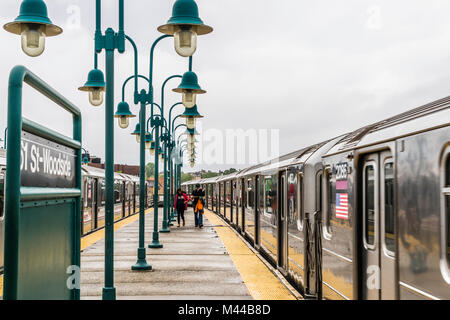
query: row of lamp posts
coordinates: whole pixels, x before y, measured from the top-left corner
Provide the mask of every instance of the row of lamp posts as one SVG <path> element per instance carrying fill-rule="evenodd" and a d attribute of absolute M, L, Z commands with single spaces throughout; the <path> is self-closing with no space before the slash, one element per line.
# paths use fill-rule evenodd
<path fill-rule="evenodd" d="M 134 104 L 140 106 L 139 120 L 133 133 L 140 147 L 139 242 L 136 264 L 132 266 L 132 270 L 152 270 L 146 259 L 145 236 L 145 182 L 146 174 L 145 151 L 148 149 L 155 162 L 154 179 L 154 226 L 152 243 L 147 246 L 153 248 L 162 248 L 159 238 L 159 232 L 170 232 L 169 227 L 175 216 L 172 207 L 174 190 L 181 186 L 181 169 L 184 152 L 189 151 L 191 168 L 195 163 L 195 132 L 196 119 L 202 117 L 197 110 L 196 95 L 207 93 L 199 86 L 197 76 L 192 70 L 192 57 L 197 47 L 197 36 L 210 33 L 214 30 L 203 23 L 199 16 L 197 3 L 193 0 L 176 0 L 173 7 L 172 16 L 167 23 L 157 28 L 163 35 L 154 41 L 150 54 L 150 68 L 148 77 L 139 74 L 137 46 L 131 37 L 126 34 L 124 28 L 124 0 L 118 0 L 119 8 L 119 28 L 117 33 L 110 27 L 103 33 L 101 27 L 101 0 L 96 0 L 96 17 L 94 69 L 89 72 L 87 82 L 78 90 L 88 92 L 90 104 L 100 107 L 105 99 L 105 283 L 102 296 L 106 300 L 116 299 L 116 291 L 114 284 L 114 118 L 117 118 L 119 127 L 125 130 L 129 125 L 129 119 L 135 117 L 125 99 L 125 87 L 130 80 L 134 80 Z M 5 30 L 21 36 L 22 49 L 27 56 L 36 57 L 42 54 L 45 48 L 45 39 L 62 33 L 62 29 L 52 23 L 48 17 L 46 3 L 42 0 L 22 0 L 19 16 L 12 22 L 4 26 Z M 165 38 L 173 38 L 176 52 L 183 57 L 189 57 L 189 70 L 182 75 L 171 75 L 162 85 L 161 105 L 154 102 L 153 73 L 154 50 L 157 44 Z M 114 55 L 116 50 L 124 54 L 126 41 L 132 45 L 134 53 L 134 72 L 122 85 L 122 99 L 114 114 Z M 164 117 L 164 89 L 169 80 L 181 77 L 181 84 L 172 91 L 182 94 L 182 102 L 174 104 L 169 111 L 169 118 Z M 162 230 L 158 230 L 159 174 L 159 161 L 164 161 L 164 181 L 163 185 L 164 199 Z M 98 56 L 104 49 L 106 58 L 106 77 L 98 67 Z M 181 141 L 180 136 L 176 137 L 176 130 L 181 127 L 186 127 L 187 141 Z M 182 104 L 185 108 L 184 113 L 172 118 L 172 111 Z M 138 90 L 139 79 L 145 80 L 148 85 L 148 90 Z M 175 126 L 175 120 L 186 118 L 186 124 Z M 146 107 L 150 105 L 150 118 L 146 117 Z M 88 163 L 87 157 L 83 162 Z"/>

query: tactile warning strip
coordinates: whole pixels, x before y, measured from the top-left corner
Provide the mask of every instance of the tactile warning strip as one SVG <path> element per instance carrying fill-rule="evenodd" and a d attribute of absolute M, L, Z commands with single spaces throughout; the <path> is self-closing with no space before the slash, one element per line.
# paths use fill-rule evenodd
<path fill-rule="evenodd" d="M 250 293 L 254 299 L 259 300 L 297 300 L 289 291 L 258 257 L 250 249 L 236 234 L 230 227 L 223 228 L 224 224 L 219 217 L 205 209 L 205 214 L 210 223 L 219 227 L 215 227 L 215 230 L 219 236 L 226 248 Z"/>

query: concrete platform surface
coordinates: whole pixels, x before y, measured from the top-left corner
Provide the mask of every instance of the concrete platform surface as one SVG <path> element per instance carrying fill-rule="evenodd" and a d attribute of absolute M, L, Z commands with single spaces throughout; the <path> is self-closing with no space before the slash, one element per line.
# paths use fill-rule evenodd
<path fill-rule="evenodd" d="M 244 299 L 253 299 L 227 250 L 210 221 L 205 217 L 203 229 L 194 228 L 194 216 L 191 208 L 186 213 L 186 226 L 178 228 L 176 221 L 169 234 L 159 233 L 160 242 L 165 246 L 161 249 L 153 249 L 147 248 L 147 261 L 152 267 L 153 271 L 132 271 L 131 266 L 137 261 L 138 235 L 138 219 L 124 226 L 115 232 L 114 250 L 115 254 L 114 264 L 117 299 L 127 300 L 131 299 L 178 300 L 210 300 L 221 299 L 225 300 Z M 104 238 L 82 250 L 81 265 L 81 299 L 101 299 L 101 294 L 104 283 Z M 151 242 L 153 231 L 153 213 L 148 213 L 146 217 L 146 246 Z M 160 226 L 162 213 L 160 209 Z"/>

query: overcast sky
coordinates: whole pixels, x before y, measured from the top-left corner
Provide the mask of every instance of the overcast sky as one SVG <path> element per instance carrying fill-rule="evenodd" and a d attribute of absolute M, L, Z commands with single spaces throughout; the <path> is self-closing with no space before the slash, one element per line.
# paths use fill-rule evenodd
<path fill-rule="evenodd" d="M 450 2 L 446 0 L 396 0 L 376 1 L 354 0 L 278 0 L 197 0 L 202 20 L 215 28 L 212 34 L 199 37 L 198 49 L 194 57 L 194 71 L 198 74 L 200 83 L 209 93 L 198 98 L 199 111 L 205 116 L 202 125 L 203 132 L 214 129 L 225 133 L 227 129 L 279 129 L 279 152 L 284 154 L 338 135 L 449 95 L 450 89 Z M 32 59 L 21 52 L 20 37 L 1 31 L 0 92 L 1 105 L 0 128 L 2 133 L 6 125 L 8 73 L 14 65 L 23 64 L 75 103 L 83 112 L 83 144 L 90 153 L 104 158 L 104 106 L 94 108 L 88 102 L 87 94 L 77 90 L 86 80 L 87 74 L 93 67 L 95 0 L 47 0 L 49 15 L 53 22 L 65 29 L 62 35 L 46 39 L 46 50 L 42 56 Z M 163 0 L 143 1 L 125 1 L 125 17 L 126 33 L 136 41 L 139 49 L 139 72 L 148 75 L 150 45 L 160 35 L 155 29 L 169 19 L 174 1 Z M 24 115 L 65 134 L 71 134 L 71 119 L 30 89 L 26 89 L 24 97 Z M 188 61 L 175 53 L 172 39 L 166 39 L 156 49 L 154 74 L 156 101 L 160 101 L 160 88 L 163 80 L 172 74 L 181 74 L 187 70 Z M 133 165 L 139 162 L 138 146 L 130 132 L 136 123 L 134 119 L 129 129 L 122 130 L 115 126 L 115 163 Z M 121 84 L 133 71 L 133 52 L 127 43 L 127 53 L 116 54 L 115 105 L 121 100 Z M 0 25 L 13 20 L 18 14 L 20 0 L 2 0 L 0 4 Z M 103 0 L 103 28 L 111 26 L 117 29 L 117 0 Z M 222 169 L 246 166 L 216 163 L 199 165 L 192 169 Z M 166 90 L 166 107 L 180 101 L 180 95 Z M 138 110 L 132 103 L 133 88 L 131 81 L 125 95 L 136 115 Z M 179 80 L 171 80 L 168 90 L 178 85 Z M 100 68 L 104 69 L 104 54 L 99 56 Z"/>

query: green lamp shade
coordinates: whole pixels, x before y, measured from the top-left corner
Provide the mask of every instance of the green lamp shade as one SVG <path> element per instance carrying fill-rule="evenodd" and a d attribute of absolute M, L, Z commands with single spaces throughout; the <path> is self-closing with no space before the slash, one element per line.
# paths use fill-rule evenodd
<path fill-rule="evenodd" d="M 155 142 L 151 133 L 147 133 L 146 136 L 146 143 L 151 143 L 151 144 Z"/>
<path fill-rule="evenodd" d="M 185 133 L 189 135 L 199 135 L 199 133 L 195 130 L 197 129 L 191 129 L 187 128 Z"/>
<path fill-rule="evenodd" d="M 125 116 L 130 118 L 135 117 L 137 116 L 133 114 L 132 114 L 130 110 L 129 104 L 126 102 L 120 102 L 118 105 L 117 110 L 114 116 L 116 118 L 123 117 Z"/>
<path fill-rule="evenodd" d="M 172 35 L 183 27 L 189 27 L 199 35 L 207 34 L 212 32 L 213 28 L 204 24 L 202 20 L 200 19 L 199 14 L 198 6 L 194 0 L 177 0 L 173 6 L 172 17 L 168 20 L 167 24 L 158 27 L 158 31 L 168 35 Z"/>
<path fill-rule="evenodd" d="M 202 94 L 206 93 L 206 91 L 202 89 L 198 83 L 198 79 L 197 75 L 193 72 L 192 71 L 188 71 L 183 75 L 181 83 L 178 87 L 178 88 L 173 89 L 173 91 L 178 93 L 182 93 L 187 90 L 191 90 L 194 93 L 198 94 Z"/>
<path fill-rule="evenodd" d="M 63 30 L 59 27 L 53 24 L 49 18 L 48 19 L 47 6 L 43 0 L 24 0 L 20 7 L 20 12 L 18 17 L 12 22 L 8 23 L 4 25 L 4 29 L 9 32 L 20 35 L 23 30 L 22 25 L 33 24 L 41 27 L 42 32 L 48 37 L 57 35 L 61 34 Z"/>
<path fill-rule="evenodd" d="M 203 118 L 203 116 L 199 113 L 197 109 L 197 105 L 196 105 L 192 108 L 186 108 L 184 113 L 181 115 L 179 116 L 182 118 L 187 118 L 191 117 L 198 118 Z"/>
<path fill-rule="evenodd" d="M 135 128 L 134 132 L 130 133 L 133 135 L 140 135 L 140 123 L 138 123 Z"/>
<path fill-rule="evenodd" d="M 83 163 L 86 164 L 90 163 L 89 162 L 89 158 L 88 157 L 84 157 L 83 159 Z"/>
<path fill-rule="evenodd" d="M 105 91 L 106 84 L 104 79 L 104 75 L 102 71 L 98 69 L 94 69 L 89 72 L 87 81 L 84 85 L 84 86 L 79 88 L 80 91 L 90 91 L 94 89 L 98 90 Z"/>

